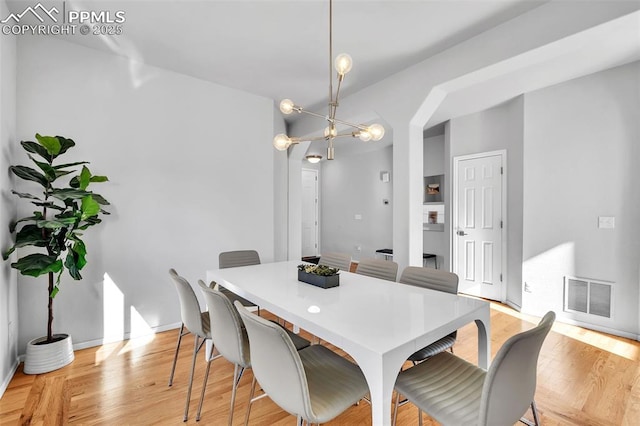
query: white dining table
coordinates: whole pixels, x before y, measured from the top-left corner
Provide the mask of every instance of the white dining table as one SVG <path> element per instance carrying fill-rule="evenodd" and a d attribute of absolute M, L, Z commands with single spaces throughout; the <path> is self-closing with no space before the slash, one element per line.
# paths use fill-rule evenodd
<path fill-rule="evenodd" d="M 476 299 L 341 271 L 339 287 L 324 289 L 297 280 L 297 269 L 301 261 L 286 261 L 234 268 L 208 270 L 206 274 L 208 282 L 214 281 L 289 322 L 340 348 L 350 355 L 363 371 L 369 386 L 371 400 L 373 425 L 389 425 L 391 421 L 392 394 L 397 376 L 405 360 L 415 351 L 472 322 L 476 323 L 478 331 L 478 365 L 488 369 L 490 358 L 490 311 L 488 302 Z"/>

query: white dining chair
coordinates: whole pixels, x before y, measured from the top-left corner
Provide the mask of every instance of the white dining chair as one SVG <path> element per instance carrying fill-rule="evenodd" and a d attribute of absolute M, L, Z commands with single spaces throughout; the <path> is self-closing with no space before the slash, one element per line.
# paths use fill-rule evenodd
<path fill-rule="evenodd" d="M 390 281 L 396 281 L 398 266 L 396 262 L 389 260 L 367 258 L 359 261 L 355 273 L 363 275 L 382 279 Z"/>
<path fill-rule="evenodd" d="M 349 272 L 351 263 L 351 255 L 343 253 L 330 252 L 328 253 L 323 253 L 318 261 L 318 265 L 322 265 L 331 267 L 336 268 L 343 271 Z"/>
<path fill-rule="evenodd" d="M 298 352 L 283 328 L 250 312 L 239 303 L 234 303 L 245 324 L 248 333 L 251 349 L 251 361 L 254 375 L 265 393 L 281 408 L 308 424 L 328 422 L 362 399 L 369 391 L 365 377 L 358 366 L 321 345 L 312 345 Z M 245 426 L 248 422 L 248 411 Z"/>
<path fill-rule="evenodd" d="M 201 311 L 198 300 L 193 289 L 186 279 L 178 275 L 174 269 L 170 269 L 169 273 L 171 277 L 179 296 L 181 317 L 183 325 L 194 335 L 194 346 L 191 369 L 184 412 L 183 421 L 187 421 L 196 362 L 197 355 L 206 341 L 211 338 L 209 313 Z M 206 378 L 209 372 L 210 362 L 207 364 L 203 386 L 206 387 Z M 213 356 L 214 346 L 212 344 L 209 359 Z"/>
<path fill-rule="evenodd" d="M 400 372 L 396 382 L 396 396 L 394 424 L 397 418 L 399 394 L 403 395 L 419 408 L 419 424 L 422 425 L 422 410 L 444 426 L 474 425 L 481 426 L 503 426 L 512 425 L 519 421 L 529 424 L 528 420 L 521 418 L 530 406 L 533 413 L 535 425 L 539 425 L 539 418 L 534 400 L 536 385 L 537 363 L 541 347 L 555 320 L 555 312 L 549 311 L 535 328 L 515 335 L 508 339 L 497 353 L 487 371 L 448 352 L 442 352 L 415 366 Z"/>

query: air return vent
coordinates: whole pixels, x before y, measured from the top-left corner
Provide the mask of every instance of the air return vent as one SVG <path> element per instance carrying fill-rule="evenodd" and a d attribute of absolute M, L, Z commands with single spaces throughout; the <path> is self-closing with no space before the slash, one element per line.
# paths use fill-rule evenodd
<path fill-rule="evenodd" d="M 612 312 L 611 306 L 613 286 L 611 282 L 598 281 L 590 279 L 571 277 L 566 276 L 565 279 L 565 285 L 564 310 L 567 312 L 578 312 L 591 315 L 596 315 L 602 317 L 611 318 Z"/>

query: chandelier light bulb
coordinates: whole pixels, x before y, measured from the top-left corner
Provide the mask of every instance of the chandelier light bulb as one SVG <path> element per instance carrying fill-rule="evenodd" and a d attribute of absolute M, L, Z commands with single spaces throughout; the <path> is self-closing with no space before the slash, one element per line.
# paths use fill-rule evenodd
<path fill-rule="evenodd" d="M 339 75 L 344 75 L 350 71 L 352 67 L 352 59 L 350 55 L 345 53 L 342 53 L 336 57 L 335 62 L 335 68 Z"/>
<path fill-rule="evenodd" d="M 280 134 L 276 135 L 273 140 L 273 144 L 276 149 L 280 151 L 283 151 L 287 149 L 291 144 L 292 143 L 290 138 L 285 134 Z"/>
<path fill-rule="evenodd" d="M 292 113 L 295 105 L 293 101 L 289 99 L 283 99 L 280 103 L 280 110 L 283 114 L 287 115 Z"/>
<path fill-rule="evenodd" d="M 370 141 L 372 138 L 372 137 L 371 133 L 367 130 L 361 130 L 358 132 L 358 136 L 361 141 L 366 142 Z"/>
<path fill-rule="evenodd" d="M 324 136 L 328 138 L 329 137 L 335 138 L 337 134 L 337 130 L 334 124 L 330 124 L 332 125 L 326 127 L 324 130 Z"/>
<path fill-rule="evenodd" d="M 381 125 L 376 123 L 368 127 L 368 133 L 370 133 L 371 137 L 374 141 L 378 141 L 382 139 L 385 133 L 385 128 Z"/>

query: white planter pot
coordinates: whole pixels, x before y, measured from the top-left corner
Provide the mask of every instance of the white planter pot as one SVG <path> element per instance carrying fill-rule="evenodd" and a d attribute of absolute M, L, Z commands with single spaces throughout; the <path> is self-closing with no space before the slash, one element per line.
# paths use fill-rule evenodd
<path fill-rule="evenodd" d="M 54 334 L 53 338 L 62 337 L 62 339 L 51 343 L 39 343 L 46 341 L 46 337 L 37 338 L 32 340 L 27 344 L 25 361 L 23 370 L 25 374 L 39 374 L 49 372 L 63 367 L 71 363 L 74 359 L 74 355 L 71 336 L 64 334 Z"/>

